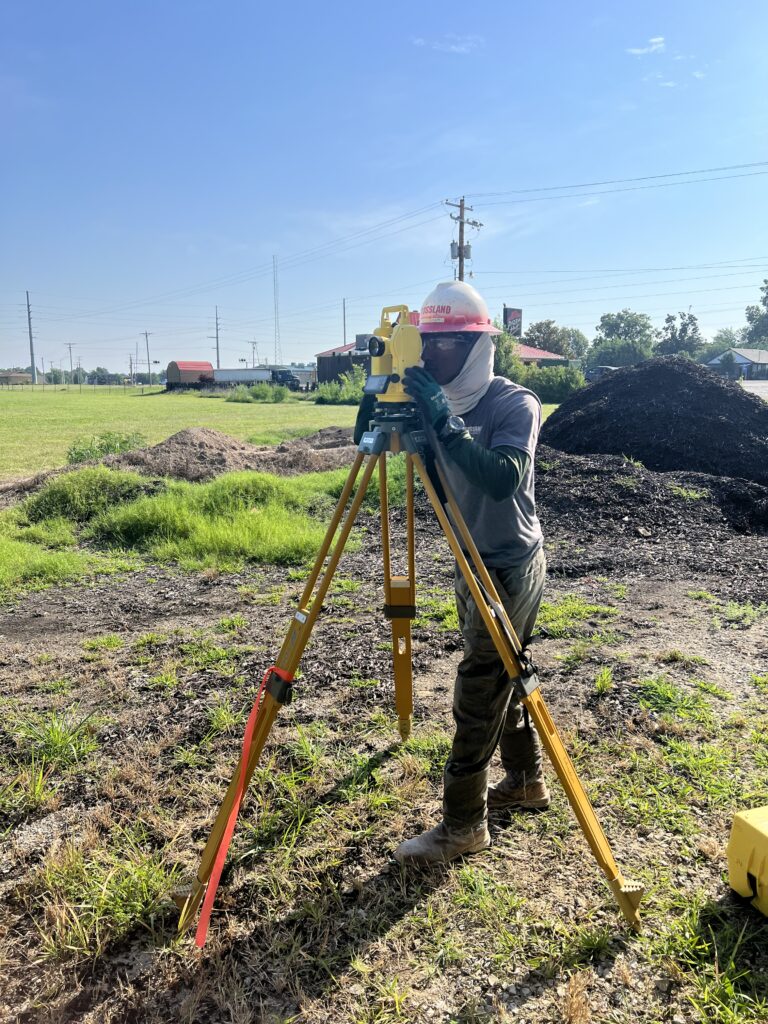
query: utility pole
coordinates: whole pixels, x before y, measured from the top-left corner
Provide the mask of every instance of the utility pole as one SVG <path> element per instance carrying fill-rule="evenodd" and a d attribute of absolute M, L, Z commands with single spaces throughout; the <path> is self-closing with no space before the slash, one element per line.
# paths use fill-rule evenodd
<path fill-rule="evenodd" d="M 33 385 L 37 383 L 37 375 L 34 350 L 31 316 L 29 293 L 27 289 L 26 294 L 28 328 L 30 351 L 32 381 Z"/>
<path fill-rule="evenodd" d="M 343 343 L 345 346 L 347 342 L 346 321 L 346 300 L 344 297 L 342 301 L 343 303 Z"/>
<path fill-rule="evenodd" d="M 215 309 L 215 336 L 207 336 L 209 340 L 215 340 L 216 360 L 216 368 L 220 370 L 220 355 L 219 332 L 219 322 L 218 307 L 216 304 Z"/>
<path fill-rule="evenodd" d="M 255 368 L 257 364 L 258 352 L 258 344 L 255 339 L 250 342 L 252 349 L 252 368 Z"/>
<path fill-rule="evenodd" d="M 45 358 L 41 356 L 42 370 L 42 380 L 43 390 L 45 387 L 46 382 L 45 363 Z"/>
<path fill-rule="evenodd" d="M 81 361 L 78 357 L 78 380 L 80 393 L 82 393 L 82 374 Z"/>
<path fill-rule="evenodd" d="M 464 217 L 466 211 L 472 212 L 473 208 L 465 205 L 465 198 L 462 196 L 458 203 L 445 200 L 446 205 L 459 209 L 459 214 L 455 215 L 451 214 L 451 219 L 458 222 L 459 226 L 458 259 L 458 281 L 464 281 L 464 269 L 465 257 L 469 256 L 471 252 L 471 247 L 465 244 L 465 225 L 477 228 L 483 227 L 482 223 L 474 220 L 468 220 Z"/>
<path fill-rule="evenodd" d="M 133 357 L 131 353 L 128 354 L 129 362 L 129 377 L 133 386 L 134 382 Z"/>
<path fill-rule="evenodd" d="M 65 347 L 68 347 L 69 351 L 70 373 L 70 385 L 73 381 L 73 364 L 72 353 L 73 343 L 65 343 Z"/>
<path fill-rule="evenodd" d="M 146 346 L 147 361 L 148 375 L 148 385 L 152 386 L 151 385 L 151 366 L 149 344 L 149 340 L 150 332 L 143 332 L 145 338 Z"/>
<path fill-rule="evenodd" d="M 273 289 L 274 311 L 274 363 L 276 367 L 281 365 L 282 361 L 279 320 L 279 299 L 277 269 L 277 257 L 273 254 Z"/>

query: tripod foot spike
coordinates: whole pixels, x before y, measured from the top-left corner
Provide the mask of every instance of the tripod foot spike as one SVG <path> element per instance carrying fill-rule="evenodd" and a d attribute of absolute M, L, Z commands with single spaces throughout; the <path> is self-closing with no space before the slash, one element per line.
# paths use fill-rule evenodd
<path fill-rule="evenodd" d="M 611 889 L 624 917 L 635 932 L 639 932 L 642 926 L 638 908 L 644 893 L 643 886 L 638 883 L 626 881 L 619 876 L 608 883 Z"/>

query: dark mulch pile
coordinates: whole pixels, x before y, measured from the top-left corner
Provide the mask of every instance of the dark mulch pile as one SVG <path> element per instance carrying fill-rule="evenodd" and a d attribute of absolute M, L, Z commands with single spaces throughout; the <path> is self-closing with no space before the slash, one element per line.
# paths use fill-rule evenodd
<path fill-rule="evenodd" d="M 545 422 L 540 439 L 553 448 L 576 454 L 597 453 L 629 456 L 656 470 L 683 470 L 740 478 L 768 485 L 768 403 L 700 365 L 680 357 L 665 357 L 613 372 L 565 401 Z"/>

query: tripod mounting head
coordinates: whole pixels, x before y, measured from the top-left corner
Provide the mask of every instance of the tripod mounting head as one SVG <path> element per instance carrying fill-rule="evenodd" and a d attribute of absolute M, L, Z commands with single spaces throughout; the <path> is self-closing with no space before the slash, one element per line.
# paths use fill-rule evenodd
<path fill-rule="evenodd" d="M 358 335 L 356 351 L 367 351 L 371 356 L 371 372 L 364 389 L 364 393 L 376 395 L 379 403 L 389 404 L 412 405 L 412 399 L 404 390 L 402 382 L 406 370 L 420 362 L 422 351 L 421 335 L 417 326 L 411 322 L 411 313 L 406 305 L 396 305 L 383 308 L 380 323 L 372 335 Z"/>

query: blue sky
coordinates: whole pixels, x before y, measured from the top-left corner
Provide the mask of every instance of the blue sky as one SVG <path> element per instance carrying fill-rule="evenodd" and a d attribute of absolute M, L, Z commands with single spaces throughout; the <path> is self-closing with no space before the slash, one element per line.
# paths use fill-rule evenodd
<path fill-rule="evenodd" d="M 708 335 L 722 326 L 738 326 L 768 270 L 768 165 L 583 189 L 517 192 L 768 161 L 768 66 L 764 52 L 768 15 L 765 1 L 644 3 L 392 2 L 387 5 L 285 3 L 278 8 L 249 2 L 6 2 L 0 12 L 0 121 L 4 157 L 0 164 L 0 366 L 29 363 L 24 290 L 30 290 L 38 364 L 65 361 L 68 341 L 84 365 L 122 368 L 148 329 L 154 359 L 211 358 L 215 304 L 220 312 L 222 366 L 251 356 L 251 340 L 271 359 L 274 347 L 272 256 L 278 259 L 281 348 L 285 360 L 301 360 L 342 342 L 342 298 L 347 298 L 347 337 L 372 328 L 381 305 L 404 301 L 417 307 L 435 282 L 453 276 L 447 248 L 455 232 L 442 200 L 466 193 L 483 228 L 473 233 L 472 280 L 497 314 L 504 302 L 524 308 L 524 323 L 548 317 L 592 335 L 600 314 L 627 306 L 663 322 L 664 314 L 691 307 Z"/>

